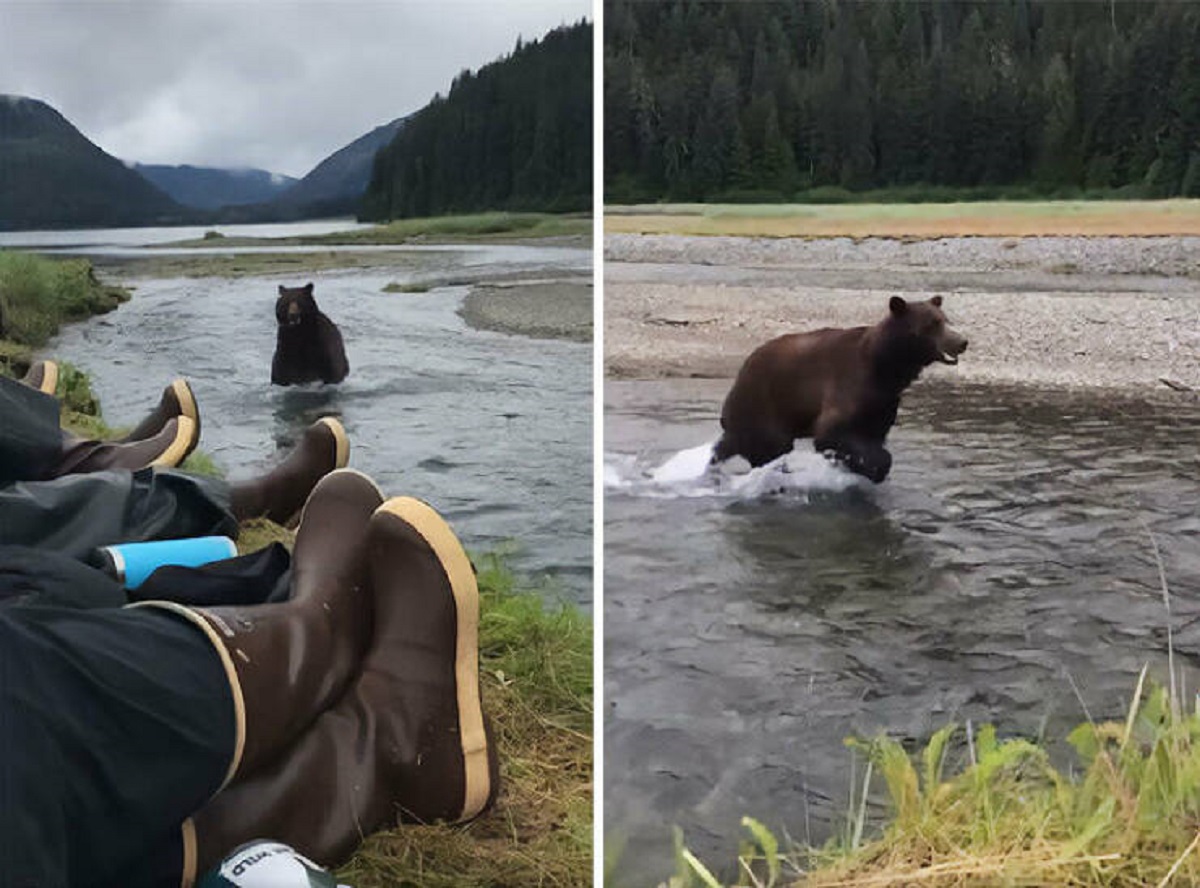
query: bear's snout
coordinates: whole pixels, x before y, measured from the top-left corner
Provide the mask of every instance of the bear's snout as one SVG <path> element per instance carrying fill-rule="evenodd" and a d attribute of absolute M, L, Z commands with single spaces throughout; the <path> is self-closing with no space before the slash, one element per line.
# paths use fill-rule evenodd
<path fill-rule="evenodd" d="M 958 363 L 958 358 L 967 348 L 969 340 L 953 331 L 947 330 L 940 344 L 939 360 L 943 363 L 953 365 Z"/>

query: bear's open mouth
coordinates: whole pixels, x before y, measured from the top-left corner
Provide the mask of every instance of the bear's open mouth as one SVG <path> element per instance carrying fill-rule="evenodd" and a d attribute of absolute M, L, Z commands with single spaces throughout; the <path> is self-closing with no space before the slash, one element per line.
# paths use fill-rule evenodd
<path fill-rule="evenodd" d="M 957 365 L 959 360 L 957 355 L 952 355 L 947 352 L 943 352 L 939 355 L 939 359 L 942 363 L 950 365 Z"/>

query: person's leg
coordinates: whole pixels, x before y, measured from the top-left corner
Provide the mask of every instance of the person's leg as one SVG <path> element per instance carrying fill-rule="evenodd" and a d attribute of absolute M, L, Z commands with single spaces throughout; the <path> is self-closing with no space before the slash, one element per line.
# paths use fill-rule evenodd
<path fill-rule="evenodd" d="M 342 690 L 359 666 L 370 623 L 370 600 L 361 593 L 367 522 L 383 497 L 366 477 L 346 470 L 323 479 L 307 502 L 295 547 L 292 599 L 285 604 L 240 608 L 190 609 L 176 604 L 148 603 L 116 611 L 78 611 L 60 608 L 11 607 L 0 610 L 0 764 L 0 886 L 131 885 L 141 863 L 220 787 L 278 755 Z"/>
<path fill-rule="evenodd" d="M 166 565 L 158 568 L 137 588 L 128 592 L 129 601 L 167 600 L 192 606 L 254 605 L 287 599 L 287 589 L 290 577 L 290 554 L 282 544 L 277 542 L 255 552 L 194 567 Z"/>
<path fill-rule="evenodd" d="M 126 592 L 114 579 L 74 558 L 54 552 L 26 547 L 0 545 L 0 607 L 31 605 L 57 606 L 81 609 L 100 608 L 119 608 L 128 603 Z"/>
<path fill-rule="evenodd" d="M 482 711 L 478 677 L 478 593 L 472 564 L 448 525 L 428 505 L 408 497 L 390 500 L 373 515 L 367 535 L 368 580 L 374 607 L 374 631 L 359 677 L 333 709 L 326 711 L 284 756 L 226 788 L 195 815 L 188 837 L 196 839 L 198 870 L 203 872 L 244 841 L 264 837 L 284 842 L 325 867 L 344 862 L 366 835 L 397 822 L 463 821 L 475 817 L 493 803 L 498 787 L 497 753 Z M 182 840 L 174 841 L 174 857 L 181 859 Z M 163 845 L 158 855 L 159 865 L 171 846 Z"/>
<path fill-rule="evenodd" d="M 138 472 L 102 472 L 67 476 L 49 481 L 19 482 L 0 489 L 0 542 L 50 550 L 82 559 L 97 547 L 110 544 L 211 535 L 237 536 L 238 521 L 230 509 L 230 486 L 221 479 L 192 476 L 177 472 L 146 469 Z"/>
<path fill-rule="evenodd" d="M 31 385 L 0 377 L 0 416 L 5 417 L 0 432 L 0 485 L 16 481 L 48 480 L 68 474 L 116 469 L 135 470 L 151 466 L 173 467 L 181 463 L 196 445 L 199 432 L 198 421 L 184 415 L 167 418 L 156 432 L 142 440 L 127 442 L 105 442 L 78 438 L 60 428 L 60 404 L 54 397 Z"/>
<path fill-rule="evenodd" d="M 213 794 L 225 778 L 233 756 L 236 737 L 233 699 L 223 665 L 207 638 L 190 625 L 161 611 L 118 609 L 83 611 L 67 608 L 33 606 L 0 608 L 0 835 L 0 886 L 57 888 L 121 882 L 117 874 L 136 863 L 147 839 L 165 833 Z"/>
<path fill-rule="evenodd" d="M 305 430 L 299 443 L 275 469 L 259 478 L 235 484 L 231 490 L 231 510 L 242 520 L 257 517 L 265 517 L 278 523 L 285 523 L 299 510 L 307 495 L 319 478 L 334 468 L 343 468 L 348 462 L 349 442 L 344 429 L 339 421 L 330 416 L 319 420 Z"/>
<path fill-rule="evenodd" d="M 59 376 L 59 368 L 56 362 L 49 360 L 40 360 L 33 363 L 21 381 L 25 385 L 53 397 L 56 393 Z"/>
<path fill-rule="evenodd" d="M 66 476 L 48 481 L 22 482 L 0 487 L 0 543 L 44 548 L 82 558 L 100 545 L 208 535 L 236 536 L 239 522 L 263 515 L 284 523 L 300 508 L 320 477 L 346 464 L 349 446 L 343 427 L 334 419 L 322 419 L 307 429 L 299 445 L 276 467 L 262 476 L 233 483 L 174 471 L 100 472 Z"/>
<path fill-rule="evenodd" d="M 180 416 L 187 416 L 195 424 L 197 438 L 201 430 L 200 414 L 195 397 L 188 382 L 182 378 L 175 380 L 165 388 L 158 404 L 130 433 L 120 439 L 121 443 L 146 440 L 157 435 L 170 420 Z"/>
<path fill-rule="evenodd" d="M 50 476 L 55 478 L 67 475 L 116 470 L 136 471 L 145 468 L 174 468 L 181 464 L 194 449 L 199 439 L 199 425 L 188 416 L 180 415 L 167 420 L 157 433 L 146 438 L 123 443 L 79 438 L 66 431 L 62 432 L 60 457 Z"/>
<path fill-rule="evenodd" d="M 370 602 L 358 591 L 364 586 L 366 525 L 383 498 L 370 478 L 345 468 L 320 479 L 305 505 L 293 552 L 291 572 L 291 598 L 285 602 L 243 607 L 190 607 L 163 601 L 138 602 L 133 608 L 166 609 L 192 622 L 209 636 L 228 667 L 238 710 L 246 715 L 230 777 L 242 775 L 269 760 L 337 699 L 357 670 L 370 633 Z"/>
<path fill-rule="evenodd" d="M 61 432 L 59 424 L 60 407 L 58 401 L 43 392 L 6 377 L 0 377 L 0 415 L 4 418 L 0 425 L 0 485 L 16 481 L 49 477 L 61 456 Z"/>

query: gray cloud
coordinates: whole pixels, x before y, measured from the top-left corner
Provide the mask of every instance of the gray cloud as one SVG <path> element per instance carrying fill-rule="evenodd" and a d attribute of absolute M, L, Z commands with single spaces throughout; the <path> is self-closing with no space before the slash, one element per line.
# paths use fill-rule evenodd
<path fill-rule="evenodd" d="M 300 177 L 329 154 L 378 125 L 422 107 L 462 69 L 475 69 L 512 49 L 518 36 L 532 40 L 554 27 L 591 16 L 592 0 L 306 0 L 0 0 L 0 92 L 31 96 L 51 104 L 101 148 L 125 160 L 156 163 L 259 167 Z"/>

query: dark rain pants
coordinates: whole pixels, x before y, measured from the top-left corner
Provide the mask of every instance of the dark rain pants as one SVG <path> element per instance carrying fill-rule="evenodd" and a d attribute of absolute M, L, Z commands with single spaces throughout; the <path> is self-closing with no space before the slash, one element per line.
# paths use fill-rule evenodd
<path fill-rule="evenodd" d="M 228 680 L 215 650 L 198 629 L 174 615 L 151 608 L 82 610 L 33 604 L 0 607 L 0 888 L 78 888 L 127 885 L 126 873 L 143 871 L 147 854 L 176 839 L 180 824 L 218 790 L 232 761 L 235 736 L 234 710 Z"/>
<path fill-rule="evenodd" d="M 100 545 L 210 535 L 237 536 L 237 523 L 229 509 L 229 489 L 225 482 L 169 470 L 114 471 L 72 475 L 46 480 L 60 459 L 62 441 L 57 400 L 13 380 L 0 377 L 0 544 L 32 546 L 81 558 Z"/>

